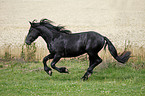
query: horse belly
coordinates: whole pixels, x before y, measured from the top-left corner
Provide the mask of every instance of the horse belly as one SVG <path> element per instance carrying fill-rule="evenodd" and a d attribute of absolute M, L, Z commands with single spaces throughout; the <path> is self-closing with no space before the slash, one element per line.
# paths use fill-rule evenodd
<path fill-rule="evenodd" d="M 83 54 L 86 53 L 86 47 L 85 43 L 86 39 L 85 38 L 87 34 L 85 33 L 86 34 L 81 34 L 69 35 L 71 36 L 67 39 L 69 40 L 66 40 L 64 44 L 65 44 L 65 57 L 75 57 Z"/>
<path fill-rule="evenodd" d="M 78 53 L 68 53 L 63 56 L 64 57 L 76 57 L 81 55 L 87 52 L 80 52 Z"/>
<path fill-rule="evenodd" d="M 63 57 L 75 57 L 83 54 L 86 53 L 85 49 L 83 48 L 77 48 L 77 46 L 75 47 L 69 48 L 65 50 L 65 56 Z"/>

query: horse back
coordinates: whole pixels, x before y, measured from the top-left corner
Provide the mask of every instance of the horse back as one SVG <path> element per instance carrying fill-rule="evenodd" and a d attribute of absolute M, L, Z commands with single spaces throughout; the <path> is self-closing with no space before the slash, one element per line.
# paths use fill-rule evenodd
<path fill-rule="evenodd" d="M 90 31 L 91 32 L 86 32 L 73 34 L 66 36 L 64 40 L 64 48 L 65 56 L 72 57 L 80 55 L 92 50 L 92 51 L 94 50 L 96 52 L 100 51 L 104 45 L 104 40 L 103 36 L 96 32 Z"/>

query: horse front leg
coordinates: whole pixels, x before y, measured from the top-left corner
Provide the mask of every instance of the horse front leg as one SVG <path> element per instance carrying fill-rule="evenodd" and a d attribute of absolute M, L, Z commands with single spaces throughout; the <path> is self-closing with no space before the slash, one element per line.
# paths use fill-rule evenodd
<path fill-rule="evenodd" d="M 47 56 L 43 58 L 44 69 L 47 74 L 51 76 L 52 74 L 52 69 L 51 68 L 47 66 L 46 62 L 50 59 L 53 59 L 54 57 L 54 55 L 52 54 L 51 54 L 47 55 Z"/>
<path fill-rule="evenodd" d="M 55 55 L 53 60 L 51 64 L 51 67 L 61 73 L 70 73 L 67 71 L 69 70 L 64 67 L 59 68 L 54 65 L 60 60 L 61 56 L 59 55 Z"/>

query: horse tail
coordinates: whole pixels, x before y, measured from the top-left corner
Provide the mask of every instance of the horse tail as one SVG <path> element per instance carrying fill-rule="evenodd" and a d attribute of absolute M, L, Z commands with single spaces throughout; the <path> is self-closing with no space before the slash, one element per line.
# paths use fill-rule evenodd
<path fill-rule="evenodd" d="M 105 50 L 107 45 L 108 45 L 109 52 L 111 53 L 111 54 L 118 62 L 123 63 L 127 62 L 130 57 L 131 53 L 130 51 L 125 51 L 119 56 L 118 56 L 116 48 L 114 46 L 110 40 L 106 37 L 104 37 L 104 38 L 106 42 L 104 48 Z"/>

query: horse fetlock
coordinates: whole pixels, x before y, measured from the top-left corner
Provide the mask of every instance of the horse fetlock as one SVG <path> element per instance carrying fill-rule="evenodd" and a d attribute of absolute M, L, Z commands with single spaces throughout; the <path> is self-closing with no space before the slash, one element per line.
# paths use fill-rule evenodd
<path fill-rule="evenodd" d="M 89 74 L 93 74 L 93 70 L 89 70 L 89 68 L 86 73 Z"/>
<path fill-rule="evenodd" d="M 44 70 L 47 71 L 51 70 L 51 68 L 50 68 L 46 66 L 45 65 Z"/>

